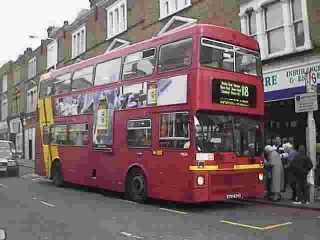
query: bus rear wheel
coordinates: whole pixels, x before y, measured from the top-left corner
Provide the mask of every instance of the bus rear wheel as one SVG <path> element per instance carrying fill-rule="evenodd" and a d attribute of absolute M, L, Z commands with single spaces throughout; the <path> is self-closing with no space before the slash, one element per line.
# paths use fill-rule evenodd
<path fill-rule="evenodd" d="M 131 172 L 128 177 L 126 187 L 126 194 L 129 199 L 136 202 L 141 203 L 145 202 L 147 198 L 147 187 L 146 178 L 144 174 L 141 170 L 136 169 Z"/>
<path fill-rule="evenodd" d="M 62 174 L 61 168 L 61 164 L 58 162 L 56 162 L 53 166 L 53 173 L 52 180 L 55 186 L 60 187 L 62 187 L 64 183 L 64 180 Z"/>

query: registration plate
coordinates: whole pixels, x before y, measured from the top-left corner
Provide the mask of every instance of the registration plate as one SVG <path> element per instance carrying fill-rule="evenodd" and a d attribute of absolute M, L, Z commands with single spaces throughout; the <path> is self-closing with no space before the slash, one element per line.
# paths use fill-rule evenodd
<path fill-rule="evenodd" d="M 226 197 L 228 199 L 237 199 L 242 198 L 242 197 L 241 193 L 236 193 L 232 194 L 227 194 Z"/>

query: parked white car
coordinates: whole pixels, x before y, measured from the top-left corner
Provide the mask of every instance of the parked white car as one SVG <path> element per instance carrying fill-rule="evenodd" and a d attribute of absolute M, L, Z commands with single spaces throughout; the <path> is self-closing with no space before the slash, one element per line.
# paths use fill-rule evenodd
<path fill-rule="evenodd" d="M 2 174 L 6 176 L 19 176 L 19 168 L 17 158 L 17 156 L 14 144 L 10 141 L 0 140 L 0 174 Z"/>

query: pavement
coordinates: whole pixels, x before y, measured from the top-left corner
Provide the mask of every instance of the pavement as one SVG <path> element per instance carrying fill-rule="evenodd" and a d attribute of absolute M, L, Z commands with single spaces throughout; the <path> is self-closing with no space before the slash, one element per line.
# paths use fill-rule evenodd
<path fill-rule="evenodd" d="M 242 200 L 240 201 L 243 201 L 255 203 L 265 204 L 283 207 L 297 208 L 300 209 L 307 209 L 320 210 L 320 187 L 316 187 L 316 198 L 314 202 L 309 204 L 300 204 L 302 205 L 293 204 L 293 200 L 290 200 L 292 194 L 290 188 L 288 187 L 286 192 L 281 193 L 282 197 L 281 201 L 277 202 L 274 202 L 270 200 L 263 198 L 254 198 Z M 20 159 L 19 161 L 19 165 L 22 166 L 32 169 L 34 169 L 34 164 L 36 163 L 32 160 Z"/>

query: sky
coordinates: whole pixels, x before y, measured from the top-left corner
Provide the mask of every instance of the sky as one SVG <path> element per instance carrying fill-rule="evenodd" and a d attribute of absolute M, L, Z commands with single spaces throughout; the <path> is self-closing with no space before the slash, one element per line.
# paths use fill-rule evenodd
<path fill-rule="evenodd" d="M 90 8 L 89 0 L 10 0 L 0 0 L 0 66 L 4 63 L 10 60 L 15 61 L 20 53 L 21 55 L 27 47 L 31 47 L 35 49 L 40 45 L 41 39 L 45 39 L 47 36 L 47 27 L 51 25 L 58 26 L 62 26 L 64 21 L 68 20 L 70 24 L 75 18 L 81 9 Z M 34 35 L 40 37 L 36 39 L 30 39 L 28 35 Z"/>

